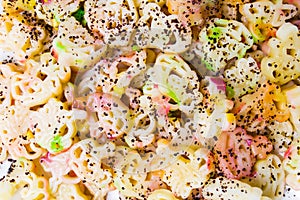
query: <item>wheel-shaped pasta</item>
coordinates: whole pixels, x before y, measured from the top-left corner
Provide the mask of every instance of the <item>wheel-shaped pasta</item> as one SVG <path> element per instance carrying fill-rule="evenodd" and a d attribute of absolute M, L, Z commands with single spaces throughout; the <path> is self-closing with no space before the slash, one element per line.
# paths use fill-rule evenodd
<path fill-rule="evenodd" d="M 259 188 L 255 187 L 251 187 L 249 184 L 241 182 L 241 181 L 233 179 L 228 179 L 224 177 L 219 177 L 215 179 L 210 179 L 207 185 L 204 186 L 203 191 L 203 195 L 206 200 L 218 200 L 222 199 L 225 200 L 242 199 L 261 200 L 265 199 L 262 195 L 262 190 Z"/>
<path fill-rule="evenodd" d="M 138 29 L 136 30 L 136 34 L 135 38 L 137 45 L 141 48 L 157 48 L 165 52 L 170 53 L 181 53 L 187 50 L 191 43 L 191 31 L 190 27 L 185 27 L 178 19 L 176 15 L 171 15 L 167 16 L 163 13 L 158 5 L 154 3 L 149 3 L 144 6 L 142 16 L 137 23 Z"/>
<path fill-rule="evenodd" d="M 86 21 L 89 28 L 94 32 L 98 32 L 104 37 L 104 42 L 110 46 L 116 46 L 116 47 L 128 45 L 131 39 L 132 33 L 134 32 L 134 28 L 135 24 L 138 20 L 138 14 L 134 0 L 124 0 L 120 1 L 116 0 L 110 0 L 106 1 L 102 0 L 100 1 L 90 0 L 85 2 L 86 11 L 85 16 Z"/>
<path fill-rule="evenodd" d="M 222 174 L 228 178 L 232 178 L 239 179 L 243 177 L 250 176 L 252 172 L 252 168 L 255 163 L 256 159 L 255 157 L 264 158 L 266 157 L 266 153 L 272 151 L 272 145 L 270 141 L 264 136 L 259 136 L 253 137 L 247 134 L 246 131 L 239 127 L 231 132 L 222 132 L 218 139 L 217 143 L 215 145 L 213 153 L 214 153 L 215 160 L 220 170 L 220 174 Z"/>
<path fill-rule="evenodd" d="M 222 15 L 227 19 L 233 20 L 237 20 L 239 13 L 239 7 L 240 7 L 244 4 L 249 2 L 251 0 L 225 0 L 219 3 L 222 5 L 220 6 L 221 8 Z"/>
<path fill-rule="evenodd" d="M 31 130 L 34 134 L 35 139 L 40 146 L 48 150 L 48 152 L 55 154 L 69 148 L 73 143 L 73 138 L 76 134 L 75 119 L 74 121 L 73 111 L 68 110 L 67 105 L 58 100 L 52 97 L 44 106 L 36 111 L 31 112 L 30 116 L 32 120 L 33 126 Z"/>
<path fill-rule="evenodd" d="M 210 174 L 213 170 L 208 163 L 209 163 L 209 152 L 206 148 L 201 148 L 194 151 L 186 150 L 184 155 L 179 155 L 170 166 L 164 169 L 164 175 L 162 179 L 166 184 L 170 186 L 172 192 L 183 198 L 187 198 L 190 194 L 192 189 L 197 188 L 203 187 L 210 177 Z"/>
<path fill-rule="evenodd" d="M 241 97 L 239 101 L 237 101 L 232 111 L 236 116 L 237 121 L 237 125 L 244 127 L 248 131 L 252 131 L 261 130 L 272 121 L 275 120 L 281 122 L 286 121 L 289 117 L 290 113 L 286 105 L 286 101 L 283 95 L 279 86 L 270 82 L 266 82 L 262 84 L 259 83 L 255 92 L 251 94 L 247 94 Z"/>
<path fill-rule="evenodd" d="M 44 28 L 40 25 L 28 22 L 23 16 L 19 14 L 15 14 L 14 16 L 0 16 L 0 44 L 1 42 L 0 51 L 0 61 L 5 63 L 7 62 L 11 62 L 24 63 L 25 59 L 32 58 L 38 54 L 42 48 L 44 39 L 46 38 L 46 32 Z"/>
<path fill-rule="evenodd" d="M 66 18 L 79 9 L 81 0 L 43 0 L 41 1 L 36 1 L 35 10 L 36 14 L 37 12 L 37 17 L 43 20 L 48 24 L 55 28 L 57 28 L 61 22 L 63 22 Z"/>
<path fill-rule="evenodd" d="M 15 189 L 19 192 L 21 199 L 37 199 L 46 200 L 50 198 L 49 187 L 47 179 L 45 177 L 37 175 L 34 169 L 34 164 L 30 161 L 23 158 L 19 158 L 18 160 L 9 159 L 11 163 L 9 167 L 9 173 L 5 176 L 1 182 L 4 183 L 8 183 L 12 184 Z"/>
<path fill-rule="evenodd" d="M 120 193 L 126 197 L 133 198 L 142 199 L 142 196 L 146 194 L 147 189 L 143 185 L 145 182 L 147 174 L 147 169 L 146 162 L 141 158 L 140 154 L 136 151 L 124 146 L 118 146 L 115 151 L 114 157 L 112 157 L 111 162 L 108 162 L 114 170 L 113 179 L 113 183 L 116 188 L 120 191 Z"/>
<path fill-rule="evenodd" d="M 64 20 L 59 24 L 58 31 L 58 35 L 53 41 L 52 55 L 56 58 L 58 63 L 62 66 L 67 67 L 72 67 L 73 70 L 85 69 L 92 66 L 98 62 L 105 51 L 106 47 L 101 40 L 96 39 L 92 37 L 88 31 L 73 17 L 69 17 Z"/>
<path fill-rule="evenodd" d="M 287 174 L 286 177 L 286 183 L 295 190 L 300 190 L 300 173 L 299 175 L 300 167 L 300 151 L 299 153 L 300 145 L 300 139 L 298 138 L 297 140 L 293 141 L 293 142 L 289 147 L 289 148 L 285 153 L 284 159 L 283 162 L 283 167 Z"/>
<path fill-rule="evenodd" d="M 61 95 L 62 91 L 62 84 L 70 79 L 71 71 L 69 67 L 62 67 L 57 63 L 51 55 L 47 53 L 42 55 L 39 62 L 32 60 L 26 61 L 25 66 L 26 69 L 24 73 L 16 73 L 11 79 L 12 90 L 11 88 L 12 97 L 19 102 L 24 105 L 32 107 L 43 104 L 45 104 L 51 97 Z"/>
<path fill-rule="evenodd" d="M 175 54 L 159 54 L 156 59 L 154 66 L 148 70 L 146 74 L 148 76 L 146 84 L 144 88 L 144 93 L 155 96 L 151 90 L 157 88 L 161 94 L 173 100 L 176 104 L 170 105 L 173 107 L 172 110 L 176 108 L 183 112 L 188 116 L 192 116 L 195 106 L 202 101 L 202 95 L 199 89 L 199 81 L 195 71 L 191 70 L 189 66 L 182 58 Z"/>
<path fill-rule="evenodd" d="M 243 5 L 240 6 L 240 13 L 245 17 L 248 22 L 253 23 L 257 22 L 259 19 L 264 24 L 270 24 L 275 27 L 278 27 L 285 23 L 285 21 L 293 17 L 297 14 L 297 7 L 291 4 L 283 4 L 282 0 L 271 1 L 267 0 L 263 0 L 255 2 L 251 3 L 247 3 Z"/>
<path fill-rule="evenodd" d="M 254 172 L 255 173 L 253 177 L 250 177 L 242 180 L 242 181 L 247 183 L 253 187 L 257 187 L 262 189 L 263 193 L 263 195 L 275 200 L 281 200 L 284 194 L 285 183 L 285 173 L 283 167 L 283 166 L 279 157 L 273 154 L 269 154 L 264 160 L 258 160 L 255 164 L 253 168 Z"/>
<path fill-rule="evenodd" d="M 85 185 L 94 196 L 102 200 L 108 191 L 108 186 L 112 181 L 112 173 L 110 169 L 102 168 L 102 160 L 114 155 L 115 147 L 114 143 L 107 143 L 102 145 L 98 144 L 96 140 L 92 139 L 86 139 L 82 140 L 71 147 L 69 151 L 70 153 L 70 158 L 69 163 L 71 168 L 78 177 L 82 180 Z"/>
<path fill-rule="evenodd" d="M 269 140 L 272 142 L 274 150 L 274 153 L 282 158 L 285 152 L 288 150 L 289 146 L 295 138 L 299 137 L 299 133 L 296 133 L 293 129 L 293 127 L 290 121 L 281 122 L 273 121 L 267 127 L 268 130 L 270 130 L 270 132 L 268 135 Z"/>
<path fill-rule="evenodd" d="M 94 93 L 88 97 L 88 101 L 87 103 L 89 111 L 96 113 L 98 121 L 97 122 L 99 132 L 106 134 L 108 138 L 112 139 L 119 137 L 124 134 L 129 132 L 132 127 L 132 120 L 130 116 L 129 108 L 119 99 L 111 94 L 99 93 Z"/>
<path fill-rule="evenodd" d="M 253 44 L 253 38 L 251 34 L 244 24 L 234 20 L 229 20 L 214 18 L 209 20 L 205 26 L 199 34 L 199 38 L 200 42 L 199 49 L 196 53 L 202 60 L 205 64 L 208 69 L 215 72 L 220 70 L 225 67 L 229 60 L 236 58 L 240 58 L 245 55 L 247 50 L 251 48 Z"/>
<path fill-rule="evenodd" d="M 245 55 L 247 50 L 251 48 L 253 44 L 253 39 L 251 34 L 244 24 L 234 20 L 229 20 L 214 18 L 207 22 L 205 26 L 199 34 L 199 39 L 201 43 L 199 52 L 197 52 L 198 56 L 202 59 L 208 69 L 212 71 L 218 71 L 226 66 L 230 59 L 235 58 L 240 58 Z"/>
<path fill-rule="evenodd" d="M 64 200 L 68 199 L 79 200 L 87 200 L 91 198 L 83 193 L 78 185 L 72 184 L 61 184 L 59 187 L 58 191 L 58 195 L 56 197 L 57 200 Z"/>
<path fill-rule="evenodd" d="M 82 75 L 78 77 L 78 85 L 77 92 L 79 96 L 83 96 L 97 91 L 101 91 L 105 93 L 111 93 L 118 97 L 120 97 L 124 94 L 126 89 L 130 86 L 134 87 L 134 79 L 145 72 L 147 68 L 146 63 L 146 51 L 141 51 L 129 56 L 123 56 L 116 58 L 114 62 L 110 62 L 107 60 L 102 60 L 98 63 L 91 69 L 87 71 L 85 71 Z"/>
<path fill-rule="evenodd" d="M 33 125 L 33 122 L 31 117 L 29 108 L 19 105 L 14 105 L 5 110 L 0 116 L 0 135 L 2 143 L 4 147 L 9 153 L 13 158 L 25 157 L 27 159 L 35 159 L 43 154 L 44 150 L 38 143 L 35 137 L 30 129 Z"/>
<path fill-rule="evenodd" d="M 256 88 L 258 84 L 262 81 L 262 75 L 260 69 L 255 61 L 252 57 L 248 57 L 250 58 L 242 58 L 236 61 L 235 66 L 225 70 L 224 73 L 224 78 L 226 83 L 227 91 L 232 90 L 228 96 L 231 98 L 237 98 L 243 95 L 248 93 L 252 93 Z"/>
<path fill-rule="evenodd" d="M 134 148 L 142 148 L 150 144 L 154 141 L 155 137 L 156 129 L 156 125 L 155 112 L 143 111 L 135 116 L 133 119 L 133 124 L 132 129 L 128 132 L 124 138 L 129 147 Z"/>
<path fill-rule="evenodd" d="M 262 59 L 261 64 L 261 68 L 262 74 L 266 76 L 266 78 L 272 82 L 278 83 L 278 84 L 282 85 L 290 81 L 290 80 L 298 78 L 300 75 L 300 37 L 299 33 L 298 28 L 290 23 L 285 23 L 280 27 L 276 33 L 276 37 L 269 39 L 267 46 L 267 56 Z"/>
<path fill-rule="evenodd" d="M 166 189 L 157 189 L 148 196 L 147 200 L 178 200 L 178 198 L 176 198 L 172 192 Z"/>

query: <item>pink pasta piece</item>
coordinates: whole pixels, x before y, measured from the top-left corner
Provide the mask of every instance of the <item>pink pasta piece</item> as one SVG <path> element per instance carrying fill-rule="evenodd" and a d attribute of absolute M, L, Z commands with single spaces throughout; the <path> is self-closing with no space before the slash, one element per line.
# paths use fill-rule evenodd
<path fill-rule="evenodd" d="M 251 176 L 252 172 L 252 168 L 256 161 L 256 157 L 262 159 L 266 157 L 266 154 L 272 150 L 272 145 L 265 136 L 254 136 L 248 135 L 244 129 L 239 127 L 232 131 L 226 131 L 222 132 L 214 148 L 214 154 L 215 160 L 219 167 L 220 172 L 228 178 L 239 179 L 243 177 Z"/>

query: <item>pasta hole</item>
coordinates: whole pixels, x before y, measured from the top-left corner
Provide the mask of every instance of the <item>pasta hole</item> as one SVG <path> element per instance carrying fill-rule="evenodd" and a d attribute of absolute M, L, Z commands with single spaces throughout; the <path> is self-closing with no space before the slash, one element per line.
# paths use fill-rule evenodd
<path fill-rule="evenodd" d="M 127 71 L 127 70 L 132 64 L 131 63 L 123 62 L 119 62 L 117 65 L 118 73 L 121 73 Z"/>

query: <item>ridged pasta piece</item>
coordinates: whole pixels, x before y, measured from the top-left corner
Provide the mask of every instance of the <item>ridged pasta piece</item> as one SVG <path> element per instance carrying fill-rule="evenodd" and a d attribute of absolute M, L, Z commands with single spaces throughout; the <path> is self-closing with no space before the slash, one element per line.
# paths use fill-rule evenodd
<path fill-rule="evenodd" d="M 225 200 L 242 199 L 261 200 L 266 199 L 266 198 L 262 196 L 262 191 L 261 189 L 256 187 L 252 187 L 246 183 L 244 183 L 238 180 L 233 179 L 229 179 L 222 177 L 217 177 L 219 178 L 209 180 L 208 184 L 205 185 L 203 189 L 203 195 L 206 200 L 221 200 L 219 199 Z"/>
<path fill-rule="evenodd" d="M 266 158 L 266 154 L 272 150 L 272 145 L 270 141 L 264 136 L 252 136 L 247 134 L 246 131 L 239 127 L 232 131 L 222 132 L 215 145 L 213 152 L 216 164 L 218 165 L 220 173 L 221 174 L 226 177 L 229 178 L 239 179 L 243 177 L 251 176 L 252 168 L 254 165 L 257 157 L 261 159 Z"/>
<path fill-rule="evenodd" d="M 283 90 L 283 92 L 286 98 L 288 106 L 288 109 L 290 113 L 290 120 L 292 124 L 294 129 L 295 129 L 295 133 L 297 133 L 296 138 L 300 132 L 300 105 L 299 101 L 300 87 L 295 85 L 291 85 L 293 86 L 287 88 Z"/>
<path fill-rule="evenodd" d="M 176 198 L 172 192 L 166 189 L 158 189 L 153 192 L 148 196 L 147 200 L 178 200 L 178 198 Z"/>
<path fill-rule="evenodd" d="M 164 169 L 164 175 L 162 179 L 171 189 L 173 193 L 183 198 L 187 198 L 190 194 L 192 189 L 197 188 L 203 187 L 210 177 L 210 174 L 213 170 L 212 166 L 209 165 L 209 151 L 204 148 L 200 148 L 194 151 L 187 149 L 185 150 L 185 154 L 181 155 L 179 154 L 178 156 L 171 165 Z"/>
<path fill-rule="evenodd" d="M 287 109 L 285 97 L 281 92 L 281 90 L 279 86 L 273 83 L 267 82 L 262 83 L 264 84 L 258 84 L 258 85 L 254 93 L 245 95 L 241 97 L 239 101 L 237 101 L 232 111 L 232 112 L 236 114 L 237 124 L 238 125 L 245 128 L 248 131 L 252 131 L 261 130 L 272 121 L 275 120 L 281 122 L 286 121 L 289 117 L 290 114 L 288 109 Z"/>
<path fill-rule="evenodd" d="M 261 20 L 263 24 L 270 24 L 275 27 L 278 27 L 285 23 L 285 21 L 293 17 L 297 14 L 297 9 L 294 5 L 290 4 L 285 4 L 280 0 L 272 1 L 266 0 L 256 1 L 258 2 L 248 3 L 240 6 L 240 13 L 245 17 L 247 21 L 251 23 L 255 23 L 256 21 Z"/>
<path fill-rule="evenodd" d="M 106 1 L 102 0 L 100 1 L 90 0 L 85 2 L 85 8 L 87 12 L 85 14 L 85 18 L 87 22 L 88 27 L 94 32 L 98 32 L 104 37 L 104 42 L 110 46 L 118 47 L 128 45 L 130 41 L 134 30 L 134 26 L 138 19 L 138 14 L 136 6 L 133 0 L 124 0 L 120 1 L 116 0 L 110 0 Z"/>
<path fill-rule="evenodd" d="M 73 13 L 79 9 L 81 0 L 45 0 L 41 1 L 36 1 L 35 10 L 36 13 L 38 18 L 43 20 L 48 24 L 55 28 L 57 28 L 61 22 L 62 22 Z"/>
<path fill-rule="evenodd" d="M 42 176 L 38 176 L 34 171 L 34 167 L 35 167 L 32 161 L 29 161 L 24 158 L 21 158 L 17 160 L 9 159 L 10 164 L 8 173 L 1 182 L 6 183 L 10 183 L 15 189 L 9 192 L 14 192 L 13 196 L 17 191 L 19 193 L 18 197 L 22 199 L 43 200 L 46 200 L 50 198 L 48 183 L 47 179 L 46 178 Z"/>
<path fill-rule="evenodd" d="M 4 149 L 6 149 L 13 158 L 25 157 L 27 159 L 35 159 L 43 154 L 44 150 L 38 143 L 30 129 L 33 125 L 32 117 L 31 119 L 30 114 L 30 108 L 19 105 L 14 105 L 5 110 L 0 116 L 0 132 L 1 142 L 3 143 Z"/>
<path fill-rule="evenodd" d="M 69 17 L 64 20 L 59 24 L 57 37 L 52 42 L 53 46 L 52 51 L 53 56 L 56 58 L 58 63 L 62 66 L 66 67 L 70 67 L 74 70 L 77 71 L 81 69 L 85 69 L 92 66 L 98 62 L 105 51 L 106 47 L 101 40 L 93 38 L 93 36 L 73 17 Z"/>
<path fill-rule="evenodd" d="M 262 189 L 263 193 L 263 195 L 275 200 L 280 200 L 283 198 L 285 185 L 285 174 L 282 163 L 279 157 L 273 154 L 269 154 L 264 160 L 258 160 L 253 167 L 254 173 L 253 177 L 245 178 L 247 179 L 242 179 L 242 181 L 247 183 L 253 187 L 257 187 Z"/>
<path fill-rule="evenodd" d="M 218 18 L 214 18 L 209 20 L 199 34 L 199 40 L 200 42 L 199 49 L 196 53 L 201 59 L 209 70 L 216 72 L 224 68 L 229 61 L 234 58 L 241 58 L 245 55 L 247 50 L 251 48 L 253 44 L 253 38 L 251 34 L 244 24 L 240 22 L 233 20 L 220 19 Z"/>
<path fill-rule="evenodd" d="M 17 73 L 12 76 L 11 81 L 11 85 L 12 87 L 11 92 L 14 99 L 18 101 L 22 104 L 26 106 L 33 107 L 38 105 L 45 104 L 49 99 L 62 93 L 62 84 L 68 81 L 71 75 L 71 71 L 69 67 L 64 67 L 60 66 L 50 54 L 46 53 L 47 54 L 42 54 L 39 61 L 37 61 L 30 59 L 25 62 L 25 69 L 24 73 Z"/>
<path fill-rule="evenodd" d="M 270 132 L 268 135 L 269 140 L 272 142 L 274 150 L 274 153 L 282 158 L 284 154 L 287 150 L 289 146 L 295 138 L 297 138 L 299 134 L 295 132 L 293 127 L 290 121 L 281 122 L 273 121 L 267 127 L 268 130 L 270 130 Z"/>
<path fill-rule="evenodd" d="M 253 92 L 257 87 L 257 86 L 261 81 L 262 83 L 262 75 L 260 69 L 257 64 L 255 60 L 251 57 L 247 58 L 242 58 L 236 61 L 235 66 L 225 70 L 224 73 L 224 80 L 226 83 L 227 90 L 234 90 L 228 95 L 232 98 L 237 98 L 245 94 Z"/>
<path fill-rule="evenodd" d="M 190 27 L 184 27 L 178 19 L 176 15 L 166 15 L 162 12 L 160 7 L 154 3 L 147 3 L 143 8 L 143 13 L 137 24 L 138 30 L 137 28 L 135 38 L 137 45 L 141 48 L 157 48 L 165 52 L 170 53 L 181 53 L 187 50 L 191 43 L 191 31 Z"/>
<path fill-rule="evenodd" d="M 285 23 L 276 31 L 276 37 L 270 38 L 267 44 L 267 56 L 262 59 L 261 64 L 261 68 L 262 74 L 266 76 L 266 78 L 272 82 L 278 83 L 278 84 L 282 85 L 290 81 L 290 80 L 298 78 L 300 75 L 300 69 L 299 71 L 300 65 L 300 37 L 299 33 L 298 28 L 290 23 Z"/>
<path fill-rule="evenodd" d="M 25 11 L 34 11 L 34 7 L 36 6 L 36 0 L 27 0 L 29 1 L 16 0 L 12 1 L 8 0 L 2 0 L 2 2 L 0 4 L 3 8 L 3 11 L 6 13 L 15 13 Z"/>
<path fill-rule="evenodd" d="M 10 62 L 16 62 L 22 64 L 27 58 L 32 58 L 38 54 L 42 48 L 44 39 L 46 38 L 46 32 L 43 26 L 39 25 L 35 22 L 31 22 L 26 19 L 20 14 L 15 14 L 11 16 L 7 16 L 1 15 L 0 18 L 0 44 L 1 42 L 0 51 L 0 61 L 5 63 Z"/>
<path fill-rule="evenodd" d="M 286 179 L 285 177 L 286 183 L 288 185 L 295 190 L 300 190 L 300 173 L 299 175 L 300 167 L 300 154 L 299 150 L 300 146 L 300 139 L 298 138 L 290 145 L 288 150 L 285 153 L 283 163 L 283 167 L 286 173 Z"/>
<path fill-rule="evenodd" d="M 113 179 L 111 169 L 103 168 L 102 161 L 104 159 L 113 156 L 115 151 L 115 146 L 113 143 L 99 144 L 96 140 L 89 138 L 91 139 L 85 139 L 80 141 L 73 145 L 69 151 L 70 153 L 70 159 L 69 163 L 71 168 L 74 172 L 81 180 L 95 198 L 103 199 L 107 193 L 109 189 L 108 185 L 112 182 Z"/>
<path fill-rule="evenodd" d="M 202 95 L 199 89 L 199 81 L 195 71 L 191 70 L 189 66 L 182 58 L 175 54 L 159 54 L 156 59 L 154 66 L 147 71 L 148 78 L 146 84 L 143 89 L 143 93 L 151 95 L 155 100 L 155 93 L 153 94 L 154 90 L 157 88 L 160 93 L 165 96 L 173 100 L 174 104 L 170 103 L 171 110 L 176 109 L 180 110 L 188 116 L 192 116 L 194 111 L 195 106 L 202 101 Z"/>
<path fill-rule="evenodd" d="M 62 151 L 69 148 L 73 143 L 73 138 L 76 134 L 76 130 L 75 123 L 73 115 L 73 111 L 68 110 L 67 105 L 63 103 L 57 99 L 51 98 L 43 107 L 38 109 L 37 111 L 33 111 L 30 115 L 33 125 L 31 129 L 34 134 L 35 139 L 38 144 L 44 148 L 49 152 L 54 154 Z"/>
<path fill-rule="evenodd" d="M 69 199 L 76 200 L 88 200 L 91 198 L 83 193 L 79 187 L 78 185 L 70 184 L 61 184 L 59 187 L 58 191 L 58 195 L 56 197 L 57 200 L 65 200 Z"/>

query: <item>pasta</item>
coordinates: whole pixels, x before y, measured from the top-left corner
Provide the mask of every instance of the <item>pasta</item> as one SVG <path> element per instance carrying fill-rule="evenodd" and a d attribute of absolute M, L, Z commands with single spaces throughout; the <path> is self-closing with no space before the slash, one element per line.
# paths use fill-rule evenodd
<path fill-rule="evenodd" d="M 300 106 L 299 101 L 300 85 L 299 0 L 293 0 L 118 0 L 16 0 L 12 1 L 2 0 L 0 4 L 0 198 L 6 200 L 20 199 L 33 200 L 195 200 L 245 199 L 270 200 L 290 200 L 299 199 L 300 183 Z"/>

